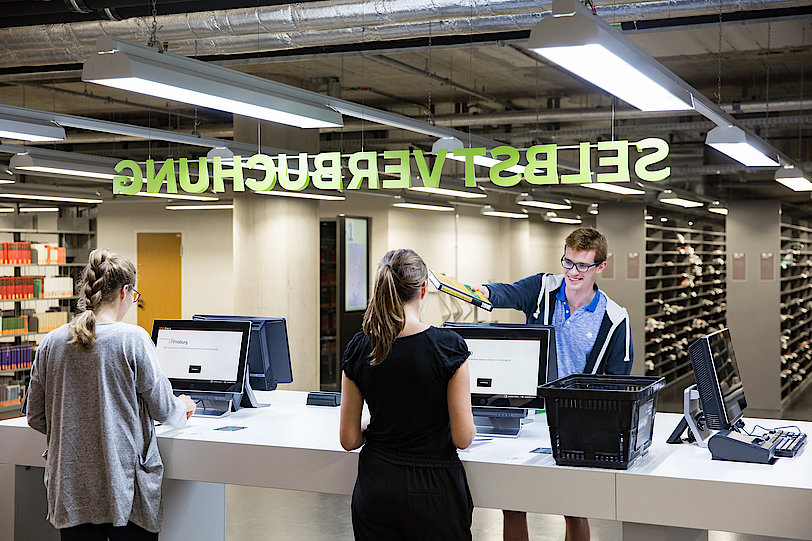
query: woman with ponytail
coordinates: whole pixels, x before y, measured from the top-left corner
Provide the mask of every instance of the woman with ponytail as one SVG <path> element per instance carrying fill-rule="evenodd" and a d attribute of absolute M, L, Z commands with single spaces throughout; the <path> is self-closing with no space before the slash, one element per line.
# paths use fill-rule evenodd
<path fill-rule="evenodd" d="M 175 397 L 168 381 L 158 366 L 154 346 L 148 333 L 138 326 L 122 323 L 123 317 L 140 296 L 135 288 L 136 270 L 132 262 L 103 248 L 92 251 L 79 284 L 78 316 L 70 323 L 51 332 L 43 339 L 36 352 L 27 399 L 27 419 L 30 426 L 47 435 L 45 479 L 48 499 L 48 519 L 59 530 L 62 540 L 157 540 L 161 519 L 161 489 L 163 466 L 158 450 L 154 427 L 154 420 L 176 427 L 183 426 L 196 407 L 187 396 Z"/>
<path fill-rule="evenodd" d="M 378 265 L 371 300 L 364 316 L 362 330 L 348 344 L 342 360 L 342 390 L 340 442 L 347 451 L 363 446 L 359 456 L 358 473 L 351 504 L 355 540 L 469 540 L 473 506 L 464 470 L 455 450 L 469 447 L 475 433 L 470 403 L 470 387 L 467 359 L 470 354 L 463 340 L 454 331 L 428 326 L 420 321 L 420 313 L 425 301 L 428 272 L 423 260 L 411 249 L 389 251 Z M 372 415 L 367 424 L 360 422 L 364 400 Z"/>

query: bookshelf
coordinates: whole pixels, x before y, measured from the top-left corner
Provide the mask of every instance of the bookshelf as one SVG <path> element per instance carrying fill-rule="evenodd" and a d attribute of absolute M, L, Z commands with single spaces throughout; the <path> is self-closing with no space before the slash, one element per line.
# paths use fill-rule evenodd
<path fill-rule="evenodd" d="M 30 377 L 30 368 L 34 353 L 41 338 L 52 329 L 70 320 L 75 310 L 77 297 L 74 293 L 75 284 L 91 250 L 96 247 L 95 208 L 63 206 L 54 226 L 53 222 L 42 228 L 38 227 L 39 217 L 15 214 L 0 217 L 0 243 L 17 243 L 19 247 L 28 246 L 28 254 L 24 257 L 0 264 L 0 291 L 5 298 L 0 298 L 0 312 L 4 320 L 17 322 L 24 319 L 26 326 L 17 333 L 0 335 L 0 415 L 5 416 L 18 412 Z M 60 250 L 51 252 L 31 251 L 30 244 L 58 246 Z M 3 353 L 10 350 L 25 350 L 24 354 L 11 359 Z M 57 283 L 62 291 L 56 291 L 53 287 Z M 10 289 L 15 284 L 18 290 Z"/>
<path fill-rule="evenodd" d="M 687 384 L 693 374 L 687 346 L 701 336 L 726 325 L 726 236 L 724 219 L 707 216 L 684 214 L 650 208 L 645 213 L 653 219 L 645 221 L 645 374 L 666 378 L 666 385 Z"/>
<path fill-rule="evenodd" d="M 812 229 L 808 220 L 793 219 L 787 212 L 783 212 L 780 227 L 780 324 L 781 328 L 780 345 L 780 361 L 781 403 L 783 409 L 808 388 L 810 380 L 809 373 L 812 369 Z"/>

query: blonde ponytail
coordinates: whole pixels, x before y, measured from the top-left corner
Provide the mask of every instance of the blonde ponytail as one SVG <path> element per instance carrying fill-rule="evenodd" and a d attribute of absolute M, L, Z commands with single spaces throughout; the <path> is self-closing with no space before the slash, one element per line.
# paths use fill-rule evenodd
<path fill-rule="evenodd" d="M 375 366 L 381 364 L 388 354 L 394 341 L 403 329 L 406 321 L 403 303 L 410 301 L 418 294 L 428 275 L 427 267 L 420 256 L 413 251 L 408 249 L 389 251 L 379 263 L 374 280 L 372 298 L 363 318 L 362 328 L 373 346 L 370 365 Z"/>
<path fill-rule="evenodd" d="M 93 344 L 96 338 L 96 323 L 95 310 L 112 301 L 117 293 L 126 285 L 134 288 L 136 277 L 136 268 L 129 260 L 105 249 L 95 249 L 90 254 L 88 263 L 82 272 L 80 283 L 77 289 L 78 296 L 77 309 L 79 313 L 70 324 L 71 344 L 76 344 L 84 349 L 89 349 Z"/>

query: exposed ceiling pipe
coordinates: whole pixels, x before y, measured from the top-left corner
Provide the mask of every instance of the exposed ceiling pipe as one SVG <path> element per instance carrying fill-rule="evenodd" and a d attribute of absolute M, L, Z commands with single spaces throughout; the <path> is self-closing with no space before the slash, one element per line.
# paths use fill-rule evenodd
<path fill-rule="evenodd" d="M 537 123 L 581 123 L 593 121 L 609 122 L 611 112 L 609 108 L 569 109 L 555 109 L 525 110 L 466 115 L 443 115 L 434 117 L 436 125 L 458 128 L 463 127 L 533 125 Z M 808 110 L 812 109 L 812 98 L 802 100 L 786 100 L 770 102 L 752 102 L 721 105 L 722 109 L 734 115 L 764 112 L 768 111 L 772 112 Z M 676 116 L 674 112 L 647 112 L 634 109 L 615 110 L 614 116 L 615 120 L 636 120 L 652 118 L 684 117 L 699 114 L 694 111 L 681 111 Z M 361 123 L 352 120 L 344 121 L 344 128 L 325 128 L 324 132 L 361 130 Z M 768 119 L 751 119 L 757 124 L 765 124 L 765 120 L 778 123 L 779 116 Z"/>
<path fill-rule="evenodd" d="M 549 13 L 551 2 L 528 2 L 524 0 L 491 0 L 481 3 L 452 0 L 398 0 L 371 3 L 354 0 L 330 0 L 326 1 L 158 16 L 159 39 L 171 39 L 176 54 L 220 55 L 319 46 L 467 33 L 481 33 L 528 30 Z M 64 64 L 83 62 L 92 51 L 98 36 L 109 35 L 144 43 L 148 41 L 151 29 L 151 17 L 140 17 L 117 21 L 101 21 L 5 28 L 0 31 L 0 67 Z M 611 22 L 693 16 L 735 11 L 788 7 L 796 6 L 797 2 L 789 0 L 657 0 L 622 4 L 599 3 L 597 13 Z"/>

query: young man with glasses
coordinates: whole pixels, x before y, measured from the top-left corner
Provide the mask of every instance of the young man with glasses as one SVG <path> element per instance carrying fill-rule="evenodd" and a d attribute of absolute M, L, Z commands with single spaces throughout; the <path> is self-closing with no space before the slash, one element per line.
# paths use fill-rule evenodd
<path fill-rule="evenodd" d="M 554 325 L 559 377 L 582 373 L 628 375 L 631 370 L 633 357 L 628 314 L 626 310 L 608 297 L 596 284 L 597 277 L 605 269 L 608 246 L 605 237 L 593 227 L 575 229 L 566 239 L 561 264 L 564 270 L 563 274 L 540 273 L 520 280 L 512 284 L 494 283 L 478 286 L 478 290 L 488 298 L 495 308 L 511 308 L 525 312 L 527 324 Z M 504 511 L 504 541 L 523 541 L 528 539 L 526 516 L 524 512 Z M 590 537 L 587 518 L 566 517 L 566 541 L 588 541 Z"/>

